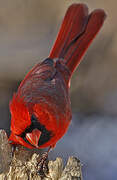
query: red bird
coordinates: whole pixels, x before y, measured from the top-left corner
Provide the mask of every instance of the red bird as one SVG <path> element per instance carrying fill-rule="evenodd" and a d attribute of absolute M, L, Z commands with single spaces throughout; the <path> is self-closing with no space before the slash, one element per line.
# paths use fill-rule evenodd
<path fill-rule="evenodd" d="M 69 93 L 70 81 L 73 73 L 80 62 L 82 57 L 90 44 L 100 29 L 104 21 L 106 16 L 104 11 L 100 9 L 94 11 L 90 14 L 88 14 L 88 9 L 86 5 L 82 4 L 72 4 L 68 9 L 64 18 L 59 32 L 57 38 L 48 58 L 43 61 L 44 62 L 39 63 L 29 72 L 21 83 L 10 104 L 11 118 L 11 134 L 9 140 L 14 144 L 20 144 L 28 148 L 39 148 L 54 147 L 59 139 L 63 137 L 66 132 L 67 131 L 71 121 L 71 106 L 70 102 Z"/>

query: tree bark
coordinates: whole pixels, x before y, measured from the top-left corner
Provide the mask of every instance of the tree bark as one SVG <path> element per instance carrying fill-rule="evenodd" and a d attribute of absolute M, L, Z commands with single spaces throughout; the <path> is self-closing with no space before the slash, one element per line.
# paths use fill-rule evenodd
<path fill-rule="evenodd" d="M 63 163 L 63 162 L 61 158 L 59 157 L 57 157 L 55 161 L 49 161 L 48 164 L 48 173 L 45 173 L 44 177 L 43 178 L 39 176 L 39 175 L 37 172 L 37 167 L 39 156 L 36 152 L 27 150 L 24 147 L 20 146 L 18 148 L 13 154 L 12 151 L 12 145 L 9 144 L 7 135 L 5 131 L 4 130 L 0 130 L 0 180 L 42 180 L 40 179 L 47 180 L 82 180 L 81 164 L 79 160 L 77 158 L 73 157 L 69 157 L 67 164 L 66 164 L 64 168 Z"/>

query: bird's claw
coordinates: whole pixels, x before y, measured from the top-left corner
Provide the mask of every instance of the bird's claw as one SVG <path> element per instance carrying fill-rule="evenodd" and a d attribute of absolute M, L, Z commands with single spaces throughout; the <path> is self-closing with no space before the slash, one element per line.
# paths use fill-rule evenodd
<path fill-rule="evenodd" d="M 46 175 L 48 172 L 48 152 L 46 152 L 42 154 L 38 161 L 37 169 L 37 173 L 42 177 L 46 176 Z"/>

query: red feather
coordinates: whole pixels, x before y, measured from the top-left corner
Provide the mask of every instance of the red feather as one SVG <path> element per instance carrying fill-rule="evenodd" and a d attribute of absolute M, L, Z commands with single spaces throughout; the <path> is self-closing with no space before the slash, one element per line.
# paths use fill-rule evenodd
<path fill-rule="evenodd" d="M 56 40 L 51 52 L 48 58 L 42 62 L 36 65 L 27 75 L 20 85 L 17 92 L 14 96 L 10 104 L 10 109 L 12 118 L 11 121 L 11 134 L 9 140 L 16 144 L 21 144 L 29 148 L 35 148 L 54 147 L 57 142 L 66 132 L 69 126 L 71 119 L 71 108 L 69 94 L 69 88 L 68 84 L 72 74 L 80 62 L 83 55 L 90 44 L 100 29 L 103 23 L 105 18 L 105 14 L 103 10 L 96 10 L 89 14 L 87 6 L 83 4 L 72 4 L 68 9 L 65 16 Z"/>
<path fill-rule="evenodd" d="M 69 7 L 67 12 L 65 16 L 59 32 L 58 35 L 57 39 L 50 54 L 50 58 L 63 58 L 64 60 L 64 62 L 70 71 L 72 73 L 80 62 L 82 57 L 90 44 L 100 29 L 104 21 L 106 16 L 104 11 L 100 9 L 96 10 L 95 10 L 90 14 L 88 14 L 88 9 L 86 5 L 82 4 L 74 4 Z"/>

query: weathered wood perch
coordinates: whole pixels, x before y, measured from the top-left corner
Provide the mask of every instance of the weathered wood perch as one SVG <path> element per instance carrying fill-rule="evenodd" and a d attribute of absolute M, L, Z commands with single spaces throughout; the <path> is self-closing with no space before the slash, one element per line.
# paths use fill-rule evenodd
<path fill-rule="evenodd" d="M 22 147 L 18 147 L 20 148 L 16 151 L 15 152 L 13 157 L 12 154 L 12 150 L 11 146 L 8 142 L 8 140 L 6 132 L 4 130 L 0 130 L 0 180 L 41 180 L 41 178 L 37 173 L 37 168 L 36 170 L 37 164 L 37 159 L 39 158 L 39 154 L 27 150 Z M 80 162 L 77 158 L 73 157 L 69 157 L 68 161 L 65 167 L 63 167 L 63 162 L 61 158 L 57 157 L 55 161 L 49 161 L 48 165 L 49 171 L 49 172 L 44 179 L 45 180 L 82 180 L 81 166 Z"/>

